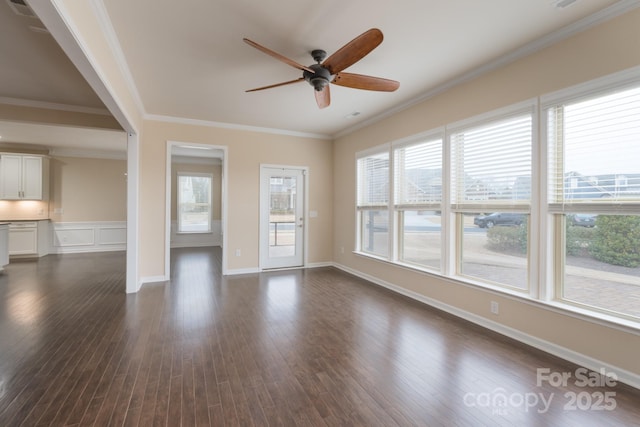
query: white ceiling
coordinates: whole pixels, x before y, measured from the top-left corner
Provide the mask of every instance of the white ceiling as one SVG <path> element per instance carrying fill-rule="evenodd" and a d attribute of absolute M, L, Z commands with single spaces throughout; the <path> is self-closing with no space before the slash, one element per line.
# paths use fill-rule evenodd
<path fill-rule="evenodd" d="M 199 120 L 235 126 L 256 127 L 332 137 L 393 110 L 400 109 L 440 87 L 529 46 L 542 46 L 549 35 L 614 5 L 628 8 L 639 3 L 633 0 L 579 0 L 564 9 L 556 8 L 550 0 L 408 0 L 387 1 L 367 0 L 282 0 L 271 2 L 251 0 L 135 0 L 91 0 L 120 49 L 144 114 L 148 117 Z M 0 5 L 0 56 L 0 103 L 22 99 L 97 110 L 105 108 L 48 34 L 30 30 L 39 20 L 15 15 L 3 0 Z M 332 106 L 322 110 L 317 108 L 311 87 L 306 82 L 250 93 L 244 90 L 300 78 L 301 72 L 243 43 L 244 36 L 306 66 L 314 62 L 308 53 L 313 49 L 324 49 L 330 54 L 372 26 L 381 29 L 385 37 L 383 43 L 363 59 L 345 71 L 394 79 L 400 82 L 400 89 L 394 93 L 374 92 L 331 86 Z M 346 118 L 355 111 L 361 113 L 356 117 Z M 0 136 L 4 125 L 0 121 Z"/>

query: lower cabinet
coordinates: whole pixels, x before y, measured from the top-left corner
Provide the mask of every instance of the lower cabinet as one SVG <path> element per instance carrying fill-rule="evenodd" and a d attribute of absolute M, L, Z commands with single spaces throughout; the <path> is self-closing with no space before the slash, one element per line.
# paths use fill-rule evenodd
<path fill-rule="evenodd" d="M 22 221 L 11 223 L 9 229 L 9 255 L 13 257 L 40 257 L 46 255 L 48 246 L 45 240 L 48 235 L 47 229 L 48 225 L 48 221 Z"/>

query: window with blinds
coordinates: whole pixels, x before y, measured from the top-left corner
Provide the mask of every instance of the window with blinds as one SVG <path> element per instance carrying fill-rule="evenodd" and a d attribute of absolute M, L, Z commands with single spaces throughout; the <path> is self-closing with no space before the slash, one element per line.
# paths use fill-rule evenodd
<path fill-rule="evenodd" d="M 435 205 L 439 205 L 442 199 L 442 139 L 436 139 L 400 147 L 394 150 L 394 182 L 395 186 L 394 203 L 397 207 L 411 207 L 422 206 L 429 207 Z"/>
<path fill-rule="evenodd" d="M 426 140 L 400 145 L 393 149 L 394 167 L 394 205 L 397 215 L 397 258 L 401 262 L 432 270 L 439 270 L 441 265 L 442 240 L 441 235 L 442 169 L 442 137 L 433 137 Z"/>
<path fill-rule="evenodd" d="M 562 210 L 567 206 L 586 203 L 599 205 L 615 203 L 620 204 L 640 202 L 640 86 L 573 102 L 559 103 L 546 109 L 547 121 L 547 135 L 549 143 L 549 182 L 548 199 L 555 211 Z"/>
<path fill-rule="evenodd" d="M 388 207 L 389 197 L 389 152 L 383 152 L 363 157 L 357 160 L 357 207 L 384 208 Z"/>
<path fill-rule="evenodd" d="M 389 224 L 390 176 L 390 154 L 387 147 L 386 151 L 362 156 L 357 159 L 357 201 L 359 232 L 358 249 L 369 254 L 386 258 L 390 255 L 389 232 Z"/>
<path fill-rule="evenodd" d="M 532 113 L 528 112 L 500 120 L 488 122 L 477 126 L 462 129 L 453 133 L 451 137 L 452 162 L 451 179 L 452 192 L 451 193 L 453 208 L 471 208 L 486 205 L 516 206 L 529 204 L 531 198 L 532 142 L 533 135 L 532 124 Z"/>

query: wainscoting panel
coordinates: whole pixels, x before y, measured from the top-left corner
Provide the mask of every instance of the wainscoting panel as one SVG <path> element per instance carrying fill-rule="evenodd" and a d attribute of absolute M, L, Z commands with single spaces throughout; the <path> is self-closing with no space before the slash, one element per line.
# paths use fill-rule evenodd
<path fill-rule="evenodd" d="M 119 222 L 76 222 L 52 223 L 50 228 L 51 232 L 51 247 L 49 253 L 56 254 L 70 253 L 114 251 L 126 250 L 126 221 Z"/>
<path fill-rule="evenodd" d="M 103 227 L 99 229 L 99 241 L 104 245 L 126 245 L 126 227 L 113 227 Z"/>

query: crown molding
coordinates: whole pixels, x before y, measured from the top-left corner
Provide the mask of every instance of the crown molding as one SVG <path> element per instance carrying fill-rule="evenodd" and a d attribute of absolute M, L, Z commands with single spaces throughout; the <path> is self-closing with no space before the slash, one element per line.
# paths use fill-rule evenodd
<path fill-rule="evenodd" d="M 294 131 L 282 129 L 269 128 L 235 124 L 202 120 L 150 114 L 146 114 L 143 119 L 148 120 L 161 122 L 210 127 L 255 132 L 291 136 L 316 139 L 329 140 L 334 139 L 329 135 Z"/>

